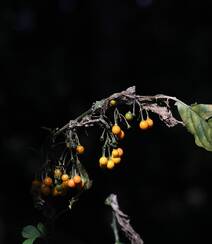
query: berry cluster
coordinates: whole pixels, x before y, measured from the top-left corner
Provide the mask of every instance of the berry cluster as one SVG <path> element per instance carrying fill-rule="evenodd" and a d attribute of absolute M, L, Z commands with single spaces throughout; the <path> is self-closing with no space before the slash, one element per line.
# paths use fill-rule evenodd
<path fill-rule="evenodd" d="M 72 175 L 68 174 L 64 171 L 62 169 L 56 168 L 54 171 L 54 175 L 52 176 L 45 176 L 45 178 L 40 180 L 37 179 L 33 180 L 32 185 L 32 193 L 39 194 L 43 197 L 51 196 L 55 197 L 56 196 L 63 196 L 67 194 L 71 188 L 82 188 L 84 184 L 83 180 L 79 174 Z"/>

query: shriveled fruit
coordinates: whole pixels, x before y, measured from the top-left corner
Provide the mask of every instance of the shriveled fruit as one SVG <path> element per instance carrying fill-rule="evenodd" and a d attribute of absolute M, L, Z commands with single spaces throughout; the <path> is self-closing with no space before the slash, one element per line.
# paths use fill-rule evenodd
<path fill-rule="evenodd" d="M 145 120 L 141 120 L 143 121 L 140 121 L 139 125 L 140 129 L 144 130 L 148 129 L 149 126 L 147 121 Z"/>
<path fill-rule="evenodd" d="M 44 181 L 43 181 L 46 186 L 51 186 L 53 182 L 51 177 L 45 177 Z"/>
<path fill-rule="evenodd" d="M 114 135 L 118 135 L 121 131 L 121 129 L 119 125 L 115 124 L 115 126 L 114 124 L 112 128 L 112 132 Z"/>
<path fill-rule="evenodd" d="M 84 146 L 80 145 L 79 144 L 76 148 L 76 152 L 79 154 L 83 154 L 85 149 Z"/>

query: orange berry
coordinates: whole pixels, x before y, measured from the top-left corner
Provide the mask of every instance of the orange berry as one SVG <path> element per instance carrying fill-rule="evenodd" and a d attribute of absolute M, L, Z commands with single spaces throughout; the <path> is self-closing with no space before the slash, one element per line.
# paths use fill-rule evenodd
<path fill-rule="evenodd" d="M 124 153 L 123 149 L 121 148 L 117 148 L 117 149 L 119 153 L 119 157 L 122 157 Z"/>
<path fill-rule="evenodd" d="M 79 175 L 75 175 L 73 178 L 73 180 L 75 184 L 79 184 L 81 181 L 81 177 Z"/>
<path fill-rule="evenodd" d="M 124 139 L 125 135 L 125 133 L 122 129 L 118 135 L 118 137 L 120 140 Z"/>
<path fill-rule="evenodd" d="M 112 133 L 116 135 L 117 135 L 121 132 L 121 128 L 116 124 L 114 125 L 113 125 L 112 129 Z"/>
<path fill-rule="evenodd" d="M 69 175 L 67 174 L 63 174 L 61 178 L 63 182 L 64 181 L 67 181 L 69 179 Z"/>
<path fill-rule="evenodd" d="M 74 180 L 73 179 L 69 179 L 67 184 L 70 188 L 74 188 L 76 186 Z"/>
<path fill-rule="evenodd" d="M 108 170 L 109 169 L 113 169 L 115 164 L 114 165 L 114 161 L 111 159 L 109 159 L 107 165 Z"/>
<path fill-rule="evenodd" d="M 112 158 L 112 159 L 115 164 L 119 164 L 121 162 L 121 158 L 119 157 L 115 157 L 117 158 Z"/>
<path fill-rule="evenodd" d="M 56 168 L 54 171 L 54 175 L 56 178 L 60 178 L 62 174 L 61 170 Z"/>
<path fill-rule="evenodd" d="M 154 123 L 152 119 L 148 117 L 146 121 L 147 122 L 149 127 L 152 127 Z"/>
<path fill-rule="evenodd" d="M 46 177 L 43 182 L 45 182 L 43 183 L 47 186 L 51 186 L 53 182 L 51 177 Z"/>
<path fill-rule="evenodd" d="M 147 121 L 145 120 L 141 120 L 143 121 L 140 121 L 139 125 L 140 129 L 144 130 L 148 129 L 149 126 Z"/>
<path fill-rule="evenodd" d="M 42 184 L 41 187 L 41 193 L 46 196 L 50 195 L 51 191 L 50 187 L 44 184 Z"/>
<path fill-rule="evenodd" d="M 79 154 L 83 154 L 85 149 L 84 148 L 82 145 L 78 145 L 76 148 L 77 153 Z"/>
<path fill-rule="evenodd" d="M 115 157 L 113 158 L 118 157 L 119 157 L 119 153 L 118 149 L 113 149 L 112 152 L 112 157 Z"/>
<path fill-rule="evenodd" d="M 99 160 L 100 167 L 101 166 L 106 166 L 108 161 L 108 158 L 104 156 L 102 156 Z"/>
<path fill-rule="evenodd" d="M 68 180 L 64 181 L 63 180 L 62 184 L 61 184 L 63 189 L 67 189 L 68 185 Z"/>

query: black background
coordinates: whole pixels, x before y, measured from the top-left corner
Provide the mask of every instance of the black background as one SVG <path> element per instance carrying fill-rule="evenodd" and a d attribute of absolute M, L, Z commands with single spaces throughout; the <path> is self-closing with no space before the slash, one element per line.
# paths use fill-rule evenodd
<path fill-rule="evenodd" d="M 0 2 L 0 56 L 1 70 L 0 74 L 1 140 L 0 240 L 1 244 L 10 244 L 22 243 L 21 232 L 22 227 L 28 224 L 35 224 L 42 219 L 39 213 L 34 209 L 29 190 L 35 172 L 39 166 L 38 156 L 31 148 L 39 149 L 46 135 L 40 127 L 44 126 L 52 128 L 60 127 L 89 108 L 94 102 L 135 84 L 139 95 L 153 95 L 159 93 L 175 96 L 187 103 L 211 103 L 211 73 L 209 65 L 212 36 L 210 20 L 212 7 L 211 1 L 187 0 L 183 1 L 153 0 L 122 1 L 114 0 L 93 0 L 15 1 L 9 0 Z M 197 147 L 192 137 L 183 127 L 168 128 L 153 115 L 155 122 L 154 128 L 146 133 L 141 133 L 136 125 L 127 134 L 122 146 L 125 151 L 125 157 L 120 167 L 111 172 L 101 170 L 98 165 L 101 148 L 97 133 L 92 129 L 89 133 L 89 137 L 82 137 L 86 150 L 83 162 L 94 182 L 93 188 L 83 195 L 72 211 L 58 220 L 53 243 L 69 243 L 84 244 L 100 243 L 104 244 L 114 243 L 112 232 L 109 227 L 111 210 L 104 205 L 105 198 L 112 192 L 117 194 L 121 208 L 131 216 L 131 223 L 147 244 L 211 243 L 211 225 L 212 209 L 211 188 L 212 158 L 211 153 Z"/>

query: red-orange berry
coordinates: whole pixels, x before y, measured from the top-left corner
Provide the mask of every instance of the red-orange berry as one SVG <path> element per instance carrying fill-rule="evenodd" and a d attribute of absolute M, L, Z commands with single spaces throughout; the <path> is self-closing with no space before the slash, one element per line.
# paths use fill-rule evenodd
<path fill-rule="evenodd" d="M 46 186 L 51 186 L 53 182 L 51 177 L 45 177 L 44 181 L 43 181 Z"/>
<path fill-rule="evenodd" d="M 73 179 L 69 179 L 67 184 L 70 188 L 74 188 L 76 185 Z"/>
<path fill-rule="evenodd" d="M 77 184 L 81 183 L 81 177 L 79 175 L 75 175 L 73 178 L 74 183 Z"/>

